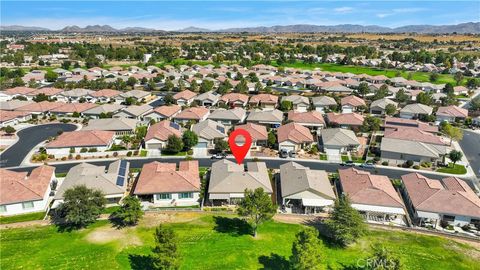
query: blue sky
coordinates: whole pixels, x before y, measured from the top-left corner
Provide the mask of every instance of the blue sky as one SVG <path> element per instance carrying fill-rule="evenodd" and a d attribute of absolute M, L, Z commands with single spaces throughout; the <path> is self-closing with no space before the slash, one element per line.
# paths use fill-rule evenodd
<path fill-rule="evenodd" d="M 74 25 L 83 26 L 95 24 L 107 24 L 117 28 L 135 26 L 167 30 L 174 30 L 192 26 L 213 29 L 221 29 L 235 27 L 242 27 L 265 26 L 295 24 L 311 24 L 324 25 L 349 24 L 376 25 L 394 27 L 412 24 L 454 24 L 480 20 L 480 1 L 335 1 L 153 1 L 138 2 L 130 1 L 9 1 L 1 0 L 1 25 L 8 25 L 41 26 L 53 29 L 60 29 L 68 25 Z"/>

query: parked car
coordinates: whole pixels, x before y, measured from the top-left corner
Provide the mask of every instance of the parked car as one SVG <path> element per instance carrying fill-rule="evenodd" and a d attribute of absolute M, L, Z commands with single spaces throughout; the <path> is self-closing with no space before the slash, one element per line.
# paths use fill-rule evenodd
<path fill-rule="evenodd" d="M 353 161 L 350 160 L 348 161 L 343 162 L 339 165 L 344 166 L 354 166 L 355 165 Z"/>
<path fill-rule="evenodd" d="M 296 156 L 296 152 L 292 151 L 289 151 L 289 157 L 291 158 L 295 158 Z"/>
<path fill-rule="evenodd" d="M 373 164 L 369 163 L 364 163 L 359 166 L 362 168 L 368 168 L 366 169 L 371 168 L 375 168 L 375 166 Z"/>
<path fill-rule="evenodd" d="M 279 152 L 279 154 L 281 158 L 285 158 L 289 157 L 289 154 L 287 150 L 285 149 L 281 149 Z"/>
<path fill-rule="evenodd" d="M 213 154 L 211 157 L 211 159 L 222 159 L 226 158 L 226 154 L 224 153 L 215 153 L 217 154 Z"/>

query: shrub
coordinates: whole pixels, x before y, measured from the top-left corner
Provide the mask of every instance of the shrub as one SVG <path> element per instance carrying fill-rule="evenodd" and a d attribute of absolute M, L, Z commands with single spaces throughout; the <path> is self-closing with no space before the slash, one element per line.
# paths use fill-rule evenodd
<path fill-rule="evenodd" d="M 440 226 L 443 228 L 445 228 L 450 225 L 449 224 L 447 221 L 443 220 L 440 221 Z"/>
<path fill-rule="evenodd" d="M 67 157 L 62 157 L 61 159 L 62 161 L 66 161 L 67 159 Z"/>
<path fill-rule="evenodd" d="M 68 159 L 73 159 L 73 155 L 71 154 L 69 154 L 68 157 Z"/>
<path fill-rule="evenodd" d="M 51 154 L 47 156 L 49 157 L 47 158 L 51 159 L 55 159 L 55 156 L 52 154 Z"/>
<path fill-rule="evenodd" d="M 71 147 L 73 148 L 70 148 L 69 152 L 72 154 L 75 153 L 75 148 Z"/>
<path fill-rule="evenodd" d="M 380 157 L 376 157 L 378 156 L 374 157 L 373 159 L 375 162 L 379 162 L 380 161 Z"/>
<path fill-rule="evenodd" d="M 81 148 L 80 153 L 85 153 L 89 150 L 88 149 L 84 147 L 85 148 Z"/>
<path fill-rule="evenodd" d="M 405 164 L 408 166 L 406 167 L 411 167 L 414 163 L 412 160 L 407 160 Z"/>
<path fill-rule="evenodd" d="M 139 155 L 139 151 L 137 150 L 136 149 L 133 153 L 134 156 L 138 156 Z"/>
<path fill-rule="evenodd" d="M 461 228 L 463 229 L 461 230 L 467 231 L 471 230 L 470 229 L 469 225 L 467 224 L 463 225 Z"/>
<path fill-rule="evenodd" d="M 420 166 L 418 165 L 414 165 L 413 168 L 418 170 L 419 168 L 420 170 Z"/>
<path fill-rule="evenodd" d="M 447 228 L 447 230 L 454 230 L 454 229 L 453 225 L 448 225 Z"/>
<path fill-rule="evenodd" d="M 187 151 L 188 156 L 189 155 L 193 155 L 193 150 L 191 149 Z"/>
<path fill-rule="evenodd" d="M 105 158 L 109 158 L 110 157 L 108 153 L 105 157 Z"/>
<path fill-rule="evenodd" d="M 130 151 L 128 151 L 126 155 L 127 157 L 131 157 L 132 156 L 132 152 Z"/>
<path fill-rule="evenodd" d="M 118 156 L 118 152 L 113 152 L 113 157 L 117 157 Z"/>
<path fill-rule="evenodd" d="M 80 160 L 81 159 L 81 155 L 76 155 L 75 158 L 76 160 Z"/>
<path fill-rule="evenodd" d="M 192 156 L 186 156 L 185 159 L 186 161 L 190 161 L 194 159 L 193 158 Z"/>
<path fill-rule="evenodd" d="M 384 161 L 383 160 L 382 165 L 387 166 L 389 165 L 388 161 Z"/>

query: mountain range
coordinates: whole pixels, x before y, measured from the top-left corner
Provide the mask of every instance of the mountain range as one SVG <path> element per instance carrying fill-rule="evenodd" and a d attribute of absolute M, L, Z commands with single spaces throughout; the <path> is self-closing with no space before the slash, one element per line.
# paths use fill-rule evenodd
<path fill-rule="evenodd" d="M 239 28 L 231 28 L 216 30 L 194 27 L 189 27 L 170 32 L 194 33 L 203 32 L 215 32 L 238 33 L 242 32 L 251 33 L 282 33 L 295 32 L 304 33 L 315 32 L 338 33 L 360 33 L 364 32 L 369 33 L 430 33 L 434 34 L 451 33 L 459 33 L 463 34 L 467 33 L 476 34 L 480 34 L 480 22 L 469 22 L 453 25 L 409 25 L 393 28 L 385 27 L 374 25 L 354 25 L 350 24 L 334 25 L 329 26 L 325 25 L 316 25 L 304 24 L 264 27 L 266 26 Z M 108 25 L 89 25 L 85 27 L 80 27 L 75 25 L 65 27 L 59 30 L 53 30 L 41 27 L 36 27 L 13 25 L 8 26 L 0 26 L 0 31 L 52 31 L 68 33 L 86 33 L 90 32 L 103 33 L 124 33 L 157 32 L 165 32 L 167 31 L 150 28 L 138 27 L 130 27 L 119 29 L 114 28 Z"/>

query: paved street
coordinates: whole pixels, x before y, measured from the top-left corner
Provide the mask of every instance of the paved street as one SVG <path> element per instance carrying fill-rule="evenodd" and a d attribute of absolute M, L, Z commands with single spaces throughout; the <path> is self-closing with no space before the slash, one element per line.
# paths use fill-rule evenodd
<path fill-rule="evenodd" d="M 464 134 L 463 138 L 459 143 L 465 155 L 469 162 L 477 177 L 480 178 L 480 134 L 470 131 L 464 130 Z"/>
<path fill-rule="evenodd" d="M 0 167 L 8 167 L 19 166 L 25 157 L 35 146 L 53 136 L 57 136 L 59 131 L 71 131 L 76 130 L 77 126 L 70 124 L 59 124 L 50 124 L 35 126 L 23 129 L 17 132 L 19 139 L 17 142 L 0 155 Z"/>

